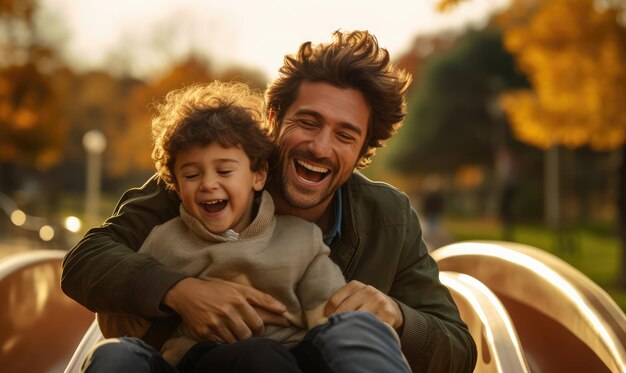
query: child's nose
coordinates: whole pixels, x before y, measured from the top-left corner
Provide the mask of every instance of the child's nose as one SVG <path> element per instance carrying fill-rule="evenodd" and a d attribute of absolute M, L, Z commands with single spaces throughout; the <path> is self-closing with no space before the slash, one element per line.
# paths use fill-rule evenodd
<path fill-rule="evenodd" d="M 216 178 L 208 176 L 207 176 L 203 178 L 203 180 L 202 185 L 203 189 L 210 190 L 215 189 L 219 186 L 218 185 Z"/>

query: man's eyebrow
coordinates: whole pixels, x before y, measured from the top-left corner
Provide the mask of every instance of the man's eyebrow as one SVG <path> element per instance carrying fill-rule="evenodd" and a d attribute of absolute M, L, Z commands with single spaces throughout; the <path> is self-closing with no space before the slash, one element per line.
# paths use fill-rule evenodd
<path fill-rule="evenodd" d="M 316 120 L 321 121 L 323 120 L 323 116 L 318 112 L 313 110 L 303 108 L 298 110 L 293 114 L 298 115 L 308 115 L 313 116 Z M 354 124 L 347 122 L 341 122 L 340 124 L 342 128 L 349 130 L 354 132 L 360 136 L 362 136 L 362 131 L 360 127 Z"/>

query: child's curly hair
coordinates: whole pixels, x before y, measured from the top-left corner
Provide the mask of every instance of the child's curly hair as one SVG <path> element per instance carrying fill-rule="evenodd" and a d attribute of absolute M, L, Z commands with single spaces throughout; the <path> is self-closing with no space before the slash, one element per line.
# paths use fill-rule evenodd
<path fill-rule="evenodd" d="M 258 171 L 266 166 L 266 161 L 274 149 L 274 144 L 268 136 L 267 129 L 262 120 L 263 102 L 261 94 L 253 91 L 244 83 L 227 83 L 215 81 L 209 84 L 197 84 L 169 92 L 162 103 L 155 105 L 158 114 L 152 119 L 152 129 L 153 147 L 152 156 L 157 172 L 169 189 L 174 189 L 176 185 L 174 169 L 177 154 L 180 150 L 194 146 L 204 147 L 215 141 L 224 147 L 241 146 L 250 160 L 251 171 Z"/>

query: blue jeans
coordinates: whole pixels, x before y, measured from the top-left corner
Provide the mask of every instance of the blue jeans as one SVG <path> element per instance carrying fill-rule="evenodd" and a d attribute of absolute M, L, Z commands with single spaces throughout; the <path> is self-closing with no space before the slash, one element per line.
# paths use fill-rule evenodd
<path fill-rule="evenodd" d="M 159 352 L 138 338 L 123 337 L 107 339 L 96 344 L 92 350 L 87 356 L 81 368 L 81 372 L 144 372 L 167 373 L 177 373 L 176 369 L 163 359 Z"/>
<path fill-rule="evenodd" d="M 311 330 L 297 346 L 290 350 L 276 342 L 265 338 L 255 338 L 230 344 L 219 344 L 212 342 L 200 342 L 190 350 L 177 367 L 182 372 L 193 371 L 246 372 L 318 372 L 348 373 L 411 372 L 404 360 L 394 332 L 370 313 L 355 311 L 330 316 L 328 322 Z M 167 363 L 156 350 L 135 338 L 121 338 L 106 341 L 95 350 L 85 363 L 86 372 L 177 372 L 178 370 Z"/>
<path fill-rule="evenodd" d="M 305 337 L 292 351 L 298 360 L 304 372 L 315 372 L 350 373 L 411 372 L 402 354 L 400 346 L 394 331 L 387 325 L 370 313 L 357 311 L 332 315 L 326 323 L 311 330 Z"/>
<path fill-rule="evenodd" d="M 84 362 L 82 371 L 89 373 L 99 372 L 158 373 L 199 372 L 234 372 L 279 373 L 284 372 L 302 373 L 295 358 L 286 348 L 276 341 L 264 338 L 253 338 L 231 344 L 220 344 L 210 341 L 200 342 L 192 347 L 176 367 L 171 366 L 168 362 L 163 359 L 159 352 L 138 338 L 123 337 L 114 339 L 109 339 L 96 346 L 92 353 Z"/>

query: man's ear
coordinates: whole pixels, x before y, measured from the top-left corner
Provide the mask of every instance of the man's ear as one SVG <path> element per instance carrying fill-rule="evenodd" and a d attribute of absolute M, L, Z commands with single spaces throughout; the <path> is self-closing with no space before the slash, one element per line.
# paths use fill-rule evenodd
<path fill-rule="evenodd" d="M 254 172 L 253 187 L 254 190 L 258 192 L 259 191 L 263 190 L 264 187 L 267 180 L 268 172 L 268 163 L 265 161 L 258 170 Z"/>

